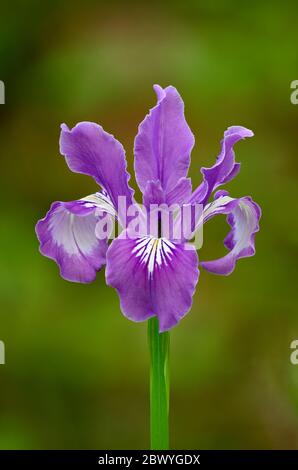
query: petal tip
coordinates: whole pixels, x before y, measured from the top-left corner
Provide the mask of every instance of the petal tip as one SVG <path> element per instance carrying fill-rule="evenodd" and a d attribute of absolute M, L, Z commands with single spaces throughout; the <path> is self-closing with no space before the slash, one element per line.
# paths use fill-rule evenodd
<path fill-rule="evenodd" d="M 70 130 L 66 123 L 62 123 L 60 126 L 61 131 L 64 132 L 70 131 Z"/>
<path fill-rule="evenodd" d="M 242 137 L 240 138 L 252 137 L 254 136 L 254 132 L 251 130 L 243 126 L 229 126 L 223 135 L 228 136 L 233 134 L 237 134 Z"/>
<path fill-rule="evenodd" d="M 153 88 L 156 94 L 159 103 L 161 101 L 165 98 L 166 95 L 165 90 L 159 85 L 154 83 Z"/>

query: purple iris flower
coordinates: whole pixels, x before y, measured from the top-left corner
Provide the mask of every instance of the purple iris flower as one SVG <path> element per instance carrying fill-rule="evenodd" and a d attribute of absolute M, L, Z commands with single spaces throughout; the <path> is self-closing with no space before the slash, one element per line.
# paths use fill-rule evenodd
<path fill-rule="evenodd" d="M 217 189 L 234 178 L 240 170 L 240 164 L 235 162 L 234 144 L 244 138 L 253 136 L 253 132 L 241 126 L 229 127 L 224 134 L 219 155 L 211 168 L 202 168 L 203 181 L 193 192 L 191 181 L 187 176 L 190 163 L 190 156 L 195 140 L 184 116 L 184 104 L 176 89 L 171 86 L 163 89 L 156 84 L 157 104 L 152 108 L 139 127 L 134 146 L 136 180 L 143 194 L 143 203 L 147 208 L 150 204 L 185 205 L 203 204 L 202 223 L 219 214 L 225 214 L 231 230 L 223 243 L 229 251 L 222 258 L 211 261 L 199 262 L 196 249 L 186 240 L 170 239 L 149 234 L 136 237 L 128 237 L 129 228 L 126 219 L 119 206 L 119 197 L 125 197 L 128 206 L 135 203 L 133 190 L 129 185 L 129 175 L 126 168 L 125 151 L 119 142 L 95 123 L 81 122 L 70 130 L 64 123 L 61 128 L 60 150 L 72 172 L 90 175 L 103 190 L 73 202 L 54 202 L 46 216 L 37 223 L 36 230 L 42 254 L 56 261 L 62 277 L 70 281 L 88 283 L 94 280 L 97 272 L 106 264 L 106 283 L 117 290 L 120 300 L 121 310 L 126 317 L 137 322 L 146 320 L 154 316 L 158 316 L 160 332 L 168 330 L 177 324 L 191 308 L 192 299 L 199 276 L 199 265 L 215 274 L 227 275 L 233 272 L 237 259 L 255 255 L 254 234 L 259 230 L 260 208 L 250 197 L 231 198 L 226 191 Z M 117 218 L 123 229 L 119 236 L 109 245 L 107 240 L 97 236 L 97 223 L 107 214 L 112 218 Z M 208 202 L 215 190 L 213 200 Z"/>

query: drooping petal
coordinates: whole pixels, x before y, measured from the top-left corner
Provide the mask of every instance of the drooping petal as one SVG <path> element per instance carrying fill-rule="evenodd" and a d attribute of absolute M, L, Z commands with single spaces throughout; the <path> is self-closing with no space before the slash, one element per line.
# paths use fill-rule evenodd
<path fill-rule="evenodd" d="M 122 145 L 110 134 L 104 131 L 101 126 L 91 122 L 82 122 L 70 129 L 63 123 L 61 127 L 60 146 L 60 153 L 65 156 L 68 166 L 72 171 L 92 176 L 95 180 L 107 193 L 116 209 L 118 211 L 118 197 L 122 196 L 127 198 L 126 203 L 130 206 L 133 194 L 133 190 L 128 186 L 129 175 L 126 169 L 126 163 L 125 152 Z"/>
<path fill-rule="evenodd" d="M 158 101 L 156 106 L 152 108 L 139 127 L 138 133 L 135 140 L 135 171 L 138 184 L 142 192 L 145 193 L 147 181 L 160 181 L 161 186 L 166 196 L 173 190 L 181 178 L 186 177 L 190 162 L 190 155 L 194 142 L 194 137 L 184 117 L 184 104 L 180 96 L 175 88 L 171 86 L 164 89 L 157 85 L 154 86 Z"/>
<path fill-rule="evenodd" d="M 214 165 L 210 168 L 203 167 L 201 170 L 203 177 L 203 181 L 191 196 L 190 202 L 206 204 L 210 196 L 215 189 L 221 185 L 227 183 L 233 179 L 240 170 L 240 164 L 235 162 L 235 154 L 233 148 L 234 144 L 244 138 L 253 136 L 253 132 L 241 126 L 232 126 L 225 131 L 223 140 L 221 142 L 221 151 Z"/>
<path fill-rule="evenodd" d="M 159 332 L 166 331 L 174 326 L 184 317 L 191 307 L 192 299 L 199 276 L 197 252 L 189 245 L 187 250 L 185 245 L 173 243 L 166 239 L 146 236 L 135 239 L 127 238 L 127 233 L 123 232 L 118 238 L 113 241 L 107 252 L 106 283 L 115 288 L 119 294 L 121 310 L 126 317 L 136 322 L 143 321 L 155 315 L 159 318 Z"/>
<path fill-rule="evenodd" d="M 39 220 L 36 226 L 36 233 L 40 243 L 40 252 L 45 256 L 55 260 L 60 269 L 60 274 L 64 279 L 75 282 L 87 283 L 93 281 L 97 273 L 105 263 L 107 247 L 107 239 L 98 239 L 95 234 L 97 224 L 100 216 L 104 214 L 111 214 L 112 208 L 107 207 L 106 196 L 102 197 L 100 193 L 96 194 L 77 201 L 67 202 L 54 202 L 44 219 Z"/>
<path fill-rule="evenodd" d="M 261 208 L 249 197 L 244 197 L 237 199 L 230 198 L 227 192 L 220 191 L 216 196 L 215 200 L 207 205 L 204 210 L 204 222 L 219 214 L 227 214 L 227 221 L 231 227 L 231 231 L 224 241 L 224 245 L 230 250 L 225 256 L 216 260 L 203 262 L 200 263 L 205 269 L 215 274 L 228 275 L 233 271 L 237 260 L 241 258 L 253 256 L 255 253 L 255 235 L 259 230 L 259 222 L 261 215 Z"/>

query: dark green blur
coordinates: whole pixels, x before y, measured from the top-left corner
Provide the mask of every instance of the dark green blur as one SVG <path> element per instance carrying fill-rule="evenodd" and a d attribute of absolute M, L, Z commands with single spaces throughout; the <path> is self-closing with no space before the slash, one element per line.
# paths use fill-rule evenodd
<path fill-rule="evenodd" d="M 0 78 L 6 84 L 6 105 L 0 105 L 1 199 L 0 339 L 6 344 L 6 365 L 0 365 L 0 449 L 148 448 L 149 442 L 149 357 L 145 324 L 135 324 L 122 317 L 116 292 L 105 286 L 104 272 L 90 285 L 72 284 L 60 278 L 55 263 L 39 255 L 34 229 L 36 220 L 44 216 L 53 200 L 73 200 L 94 192 L 97 187 L 91 178 L 71 173 L 58 151 L 59 127 L 62 121 L 71 126 L 81 120 L 94 120 L 116 136 L 126 147 L 129 169 L 133 170 L 133 141 L 139 123 L 154 103 L 153 84 L 176 86 L 184 99 L 187 119 L 196 137 L 196 146 L 192 154 L 191 175 L 196 186 L 200 180 L 200 167 L 213 165 L 224 130 L 231 125 L 243 125 L 255 131 L 255 137 L 237 145 L 236 154 L 242 165 L 241 174 L 228 186 L 233 196 L 251 195 L 262 207 L 261 231 L 256 238 L 257 256 L 239 262 L 234 273 L 225 279 L 202 271 L 192 310 L 171 334 L 171 448 L 298 448 L 298 367 L 290 364 L 290 342 L 298 337 L 297 255 L 298 251 L 297 137 L 298 107 L 290 103 L 290 83 L 298 77 L 297 2 L 237 1 L 111 2 L 31 1 L 1 2 L 0 23 Z M 224 253 L 222 241 L 228 229 L 223 218 L 215 218 L 205 229 L 201 258 L 211 259 Z"/>

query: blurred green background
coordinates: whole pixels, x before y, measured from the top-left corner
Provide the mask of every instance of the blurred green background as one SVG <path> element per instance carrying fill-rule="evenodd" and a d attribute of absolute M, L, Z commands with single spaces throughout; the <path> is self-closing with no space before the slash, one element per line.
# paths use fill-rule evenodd
<path fill-rule="evenodd" d="M 105 286 L 104 272 L 90 285 L 72 284 L 60 279 L 55 263 L 39 255 L 34 229 L 37 219 L 43 217 L 53 200 L 73 200 L 93 192 L 97 189 L 91 178 L 70 173 L 58 150 L 59 126 L 62 121 L 71 126 L 82 120 L 94 120 L 116 136 L 126 147 L 130 171 L 133 167 L 132 147 L 138 125 L 155 101 L 152 84 L 175 85 L 184 98 L 187 119 L 196 137 L 196 146 L 192 154 L 191 175 L 195 185 L 200 181 L 200 166 L 213 164 L 223 132 L 230 125 L 243 125 L 254 130 L 255 138 L 236 145 L 237 160 L 242 162 L 242 172 L 228 187 L 234 197 L 251 194 L 263 209 L 261 230 L 256 239 L 257 253 L 255 257 L 240 261 L 232 276 L 225 278 L 202 272 L 191 312 L 171 334 L 171 448 L 269 448 L 298 448 L 298 367 L 290 364 L 290 342 L 298 337 L 297 254 L 298 250 L 297 193 L 297 135 L 298 107 L 290 103 L 290 82 L 298 78 L 297 3 L 292 2 L 184 1 L 163 2 L 37 1 L 2 2 L 0 26 L 0 78 L 6 84 L 6 104 L 0 107 L 0 135 L 2 162 L 1 260 L 0 279 L 1 298 L 0 335 L 6 346 L 6 365 L 0 366 L 0 449 L 148 448 L 149 439 L 148 402 L 148 361 L 146 324 L 133 324 L 122 316 L 115 291 Z M 225 252 L 221 241 L 228 229 L 224 218 L 215 218 L 205 229 L 201 259 L 211 259 Z"/>

